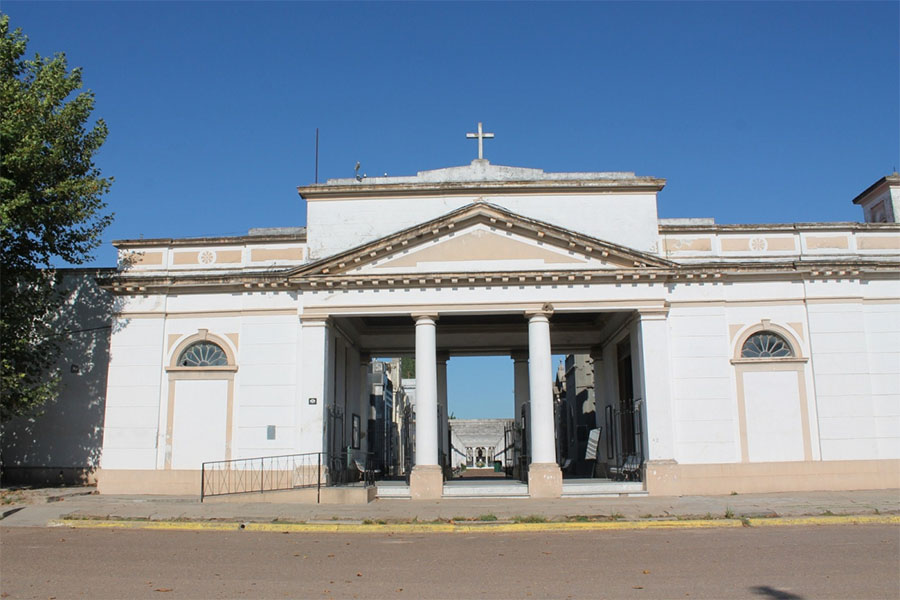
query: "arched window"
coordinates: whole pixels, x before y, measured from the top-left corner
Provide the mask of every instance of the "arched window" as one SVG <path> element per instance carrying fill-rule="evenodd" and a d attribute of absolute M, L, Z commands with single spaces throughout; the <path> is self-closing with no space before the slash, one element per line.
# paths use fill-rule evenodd
<path fill-rule="evenodd" d="M 183 367 L 207 367 L 228 366 L 228 361 L 227 356 L 221 347 L 209 341 L 199 341 L 192 344 L 185 349 L 178 358 L 177 365 Z"/>
<path fill-rule="evenodd" d="M 793 357 L 794 353 L 790 345 L 782 336 L 770 331 L 761 331 L 752 335 L 744 342 L 741 352 L 741 358 L 780 358 Z"/>

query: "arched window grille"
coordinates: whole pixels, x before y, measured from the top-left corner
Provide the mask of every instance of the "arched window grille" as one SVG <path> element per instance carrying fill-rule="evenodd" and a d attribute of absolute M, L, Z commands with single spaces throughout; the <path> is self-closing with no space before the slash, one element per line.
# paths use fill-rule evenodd
<path fill-rule="evenodd" d="M 750 336 L 743 344 L 741 354 L 741 358 L 776 358 L 793 357 L 794 353 L 789 343 L 781 336 L 770 331 L 761 331 Z"/>
<path fill-rule="evenodd" d="M 192 344 L 185 349 L 178 358 L 177 365 L 184 367 L 205 367 L 228 366 L 228 361 L 227 356 L 221 347 L 209 341 L 199 341 Z"/>

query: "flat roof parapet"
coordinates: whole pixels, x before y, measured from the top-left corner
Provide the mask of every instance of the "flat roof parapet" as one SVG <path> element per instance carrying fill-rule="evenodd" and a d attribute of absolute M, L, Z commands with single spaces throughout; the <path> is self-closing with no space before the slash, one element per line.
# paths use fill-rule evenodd
<path fill-rule="evenodd" d="M 335 186 L 352 185 L 364 183 L 369 185 L 388 184 L 475 182 L 490 181 L 494 182 L 507 181 L 511 182 L 530 181 L 616 180 L 637 178 L 634 172 L 546 172 L 541 169 L 498 165 L 492 165 L 487 159 L 476 159 L 469 165 L 421 171 L 414 176 L 393 176 L 344 178 L 328 179 L 324 185 Z"/>
<path fill-rule="evenodd" d="M 587 192 L 593 190 L 609 191 L 620 190 L 657 192 L 665 186 L 666 180 L 652 177 L 638 176 L 633 172 L 580 172 L 548 173 L 540 169 L 494 165 L 483 159 L 476 159 L 469 165 L 417 172 L 416 176 L 395 176 L 342 178 L 330 179 L 325 183 L 298 187 L 299 194 L 306 199 L 311 199 L 346 196 L 359 197 L 363 196 L 404 195 L 426 194 L 432 192 L 459 192 L 472 191 L 477 193 L 496 192 L 510 193 L 519 190 L 530 192 L 547 191 Z"/>
<path fill-rule="evenodd" d="M 233 245 L 247 243 L 259 244 L 264 243 L 306 242 L 306 227 L 290 227 L 288 228 L 277 228 L 251 229 L 249 235 L 229 236 L 213 236 L 178 238 L 146 238 L 113 240 L 112 245 L 117 248 L 127 248 L 157 246 L 183 246 L 206 245 Z"/>

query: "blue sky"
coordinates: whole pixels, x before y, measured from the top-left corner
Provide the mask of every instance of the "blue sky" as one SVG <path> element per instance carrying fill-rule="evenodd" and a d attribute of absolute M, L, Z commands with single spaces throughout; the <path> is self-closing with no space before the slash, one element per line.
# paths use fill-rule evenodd
<path fill-rule="evenodd" d="M 861 211 L 849 201 L 878 178 L 900 167 L 900 3 L 340 3 L 6 2 L 2 9 L 30 38 L 29 53 L 66 52 L 70 66 L 83 66 L 85 85 L 96 93 L 96 115 L 106 119 L 111 133 L 97 161 L 103 172 L 117 179 L 107 200 L 117 217 L 104 239 L 242 234 L 252 227 L 304 225 L 305 207 L 294 188 L 314 181 L 314 129 L 321 129 L 319 179 L 351 176 L 357 160 L 365 173 L 401 175 L 470 162 L 477 149 L 465 136 L 480 121 L 498 137 L 486 143 L 485 156 L 494 163 L 565 171 L 626 170 L 669 180 L 658 201 L 661 217 L 711 216 L 721 223 L 861 220 Z M 489 397 L 511 398 L 511 367 L 497 359 L 465 375 L 462 365 L 457 369 L 458 395 L 476 398 L 456 416 L 482 416 Z M 114 249 L 106 242 L 93 264 L 113 266 Z M 484 376 L 502 373 L 485 397 Z M 458 386 L 479 381 L 475 393 Z"/>

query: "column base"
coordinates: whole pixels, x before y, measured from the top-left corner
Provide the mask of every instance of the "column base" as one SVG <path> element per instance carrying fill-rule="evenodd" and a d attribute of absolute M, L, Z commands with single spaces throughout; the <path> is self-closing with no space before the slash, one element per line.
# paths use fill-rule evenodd
<path fill-rule="evenodd" d="M 562 493 L 562 473 L 559 467 L 556 463 L 533 463 L 529 466 L 528 475 L 529 496 L 532 498 L 560 498 Z"/>
<path fill-rule="evenodd" d="M 409 486 L 411 499 L 417 500 L 441 499 L 443 491 L 443 475 L 441 467 L 437 465 L 415 465 L 410 474 L 410 484 Z"/>

